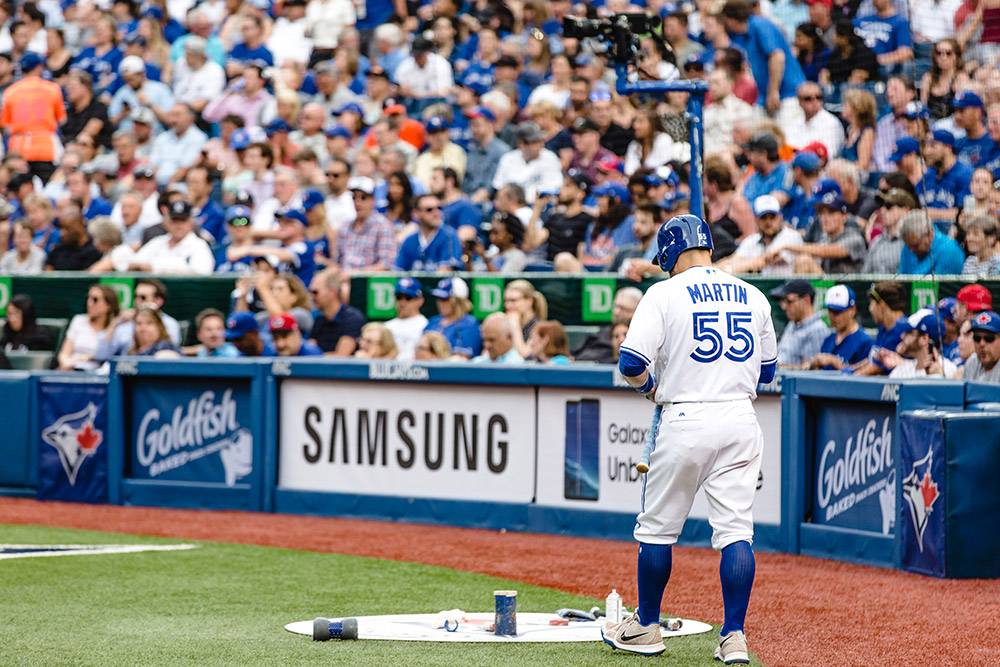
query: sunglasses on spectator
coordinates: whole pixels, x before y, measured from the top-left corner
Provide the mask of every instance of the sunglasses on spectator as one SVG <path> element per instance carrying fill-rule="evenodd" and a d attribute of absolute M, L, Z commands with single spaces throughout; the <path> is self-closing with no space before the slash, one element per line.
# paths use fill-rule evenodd
<path fill-rule="evenodd" d="M 329 178 L 338 178 L 342 177 L 346 175 L 346 172 L 327 172 L 326 175 Z"/>
<path fill-rule="evenodd" d="M 814 101 L 822 101 L 823 97 L 820 95 L 809 95 L 805 96 L 800 96 L 798 99 L 803 102 Z"/>
<path fill-rule="evenodd" d="M 955 51 L 950 49 L 945 50 L 941 50 L 939 49 L 935 51 L 936 55 L 942 56 L 953 55 L 955 54 Z"/>
<path fill-rule="evenodd" d="M 434 211 L 441 210 L 442 207 L 439 205 L 438 206 L 422 207 L 421 206 L 421 211 L 426 212 L 430 212 Z"/>
<path fill-rule="evenodd" d="M 372 196 L 362 192 L 354 192 L 353 194 L 353 198 L 357 200 L 358 199 L 363 199 L 361 200 L 372 198 L 370 197 Z"/>
<path fill-rule="evenodd" d="M 991 343 L 995 342 L 996 338 L 996 334 L 982 334 L 974 333 L 972 337 L 974 342 L 978 343 L 982 342 Z"/>
<path fill-rule="evenodd" d="M 406 294 L 398 293 L 395 296 L 396 300 L 402 300 L 406 301 L 413 300 L 416 298 L 414 297 Z"/>

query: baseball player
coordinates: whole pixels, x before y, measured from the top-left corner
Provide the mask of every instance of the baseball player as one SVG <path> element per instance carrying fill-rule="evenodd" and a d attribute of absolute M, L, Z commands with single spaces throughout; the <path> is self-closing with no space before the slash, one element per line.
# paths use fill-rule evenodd
<path fill-rule="evenodd" d="M 661 600 L 671 572 L 671 548 L 681 531 L 698 488 L 703 488 L 708 499 L 713 547 L 721 552 L 720 574 L 726 615 L 715 657 L 726 664 L 749 663 L 743 627 L 754 576 L 752 507 L 761 463 L 763 439 L 752 403 L 758 382 L 771 382 L 777 365 L 777 346 L 768 299 L 755 287 L 711 266 L 712 237 L 707 223 L 695 215 L 672 217 L 658 232 L 657 264 L 671 277 L 650 287 L 637 307 L 621 349 L 619 368 L 630 385 L 663 408 L 643 487 L 641 508 L 633 534 L 639 543 L 638 560 L 638 611 L 620 624 L 607 623 L 601 632 L 605 642 L 616 648 L 651 656 L 664 652 L 659 623 Z"/>

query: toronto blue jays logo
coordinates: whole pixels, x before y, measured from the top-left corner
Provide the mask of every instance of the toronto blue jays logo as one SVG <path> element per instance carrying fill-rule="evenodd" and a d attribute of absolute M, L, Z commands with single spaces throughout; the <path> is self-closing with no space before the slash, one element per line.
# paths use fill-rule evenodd
<path fill-rule="evenodd" d="M 86 458 L 93 455 L 103 440 L 103 433 L 94 426 L 98 408 L 92 401 L 82 410 L 73 414 L 65 415 L 43 430 L 42 435 L 43 441 L 57 450 L 61 462 L 71 485 L 75 485 L 75 479 L 79 470 Z"/>
<path fill-rule="evenodd" d="M 910 473 L 902 482 L 903 496 L 909 507 L 915 531 L 918 537 L 919 550 L 923 552 L 923 536 L 934 505 L 940 495 L 937 483 L 931 479 L 932 448 L 928 447 L 928 451 L 925 457 L 914 462 Z"/>

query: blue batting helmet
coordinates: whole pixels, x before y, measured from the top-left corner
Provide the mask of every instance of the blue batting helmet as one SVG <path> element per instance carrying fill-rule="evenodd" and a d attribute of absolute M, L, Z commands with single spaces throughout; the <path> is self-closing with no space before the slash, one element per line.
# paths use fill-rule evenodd
<path fill-rule="evenodd" d="M 683 214 L 671 218 L 660 229 L 657 237 L 658 251 L 653 263 L 657 265 L 664 271 L 669 273 L 675 265 L 678 258 L 684 251 L 701 248 L 709 250 L 714 249 L 710 228 L 707 222 L 695 215 Z"/>

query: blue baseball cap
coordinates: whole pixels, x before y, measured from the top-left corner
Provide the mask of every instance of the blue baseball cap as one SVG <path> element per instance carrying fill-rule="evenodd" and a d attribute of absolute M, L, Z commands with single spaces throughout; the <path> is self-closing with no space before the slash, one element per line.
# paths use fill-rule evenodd
<path fill-rule="evenodd" d="M 856 306 L 856 296 L 853 290 L 847 285 L 837 284 L 826 291 L 824 298 L 824 304 L 827 309 L 836 312 L 841 312 Z"/>
<path fill-rule="evenodd" d="M 814 153 L 806 151 L 797 153 L 792 161 L 791 166 L 794 168 L 798 168 L 811 173 L 820 171 L 822 167 L 822 161 L 820 157 Z"/>
<path fill-rule="evenodd" d="M 920 101 L 911 101 L 906 106 L 903 114 L 906 118 L 911 120 L 924 119 L 930 119 L 930 110 L 925 104 Z"/>
<path fill-rule="evenodd" d="M 127 45 L 137 45 L 145 47 L 147 44 L 146 38 L 137 32 L 129 32 L 125 37 L 123 41 Z"/>
<path fill-rule="evenodd" d="M 233 339 L 239 338 L 252 331 L 259 331 L 259 325 L 254 315 L 246 310 L 232 313 L 227 317 L 226 324 L 226 339 Z"/>
<path fill-rule="evenodd" d="M 468 89 L 478 97 L 483 95 L 490 90 L 489 86 L 479 79 L 478 77 L 469 76 L 461 80 L 455 81 L 456 85 L 464 87 Z"/>
<path fill-rule="evenodd" d="M 814 184 L 812 194 L 814 200 L 819 200 L 828 193 L 833 192 L 839 195 L 842 195 L 842 191 L 838 183 L 831 179 L 825 178 L 819 180 Z"/>
<path fill-rule="evenodd" d="M 983 109 L 984 107 L 982 100 L 978 94 L 971 90 L 964 90 L 957 93 L 952 103 L 952 107 L 957 109 L 972 108 L 978 108 Z"/>
<path fill-rule="evenodd" d="M 431 289 L 431 295 L 439 299 L 448 299 L 452 297 L 465 298 L 469 298 L 469 290 L 468 286 L 463 279 L 457 277 L 442 279 L 432 291 Z"/>
<path fill-rule="evenodd" d="M 40 66 L 44 65 L 45 61 L 43 57 L 39 54 L 34 52 L 26 52 L 21 58 L 19 62 L 22 72 L 28 72 L 33 70 Z"/>
<path fill-rule="evenodd" d="M 441 116 L 434 116 L 425 123 L 425 128 L 428 133 L 432 133 L 446 131 L 449 129 L 447 119 Z"/>
<path fill-rule="evenodd" d="M 238 128 L 231 133 L 229 145 L 232 150 L 242 150 L 248 147 L 252 143 L 251 138 L 247 130 L 243 128 Z"/>
<path fill-rule="evenodd" d="M 162 21 L 164 18 L 164 14 L 163 9 L 156 5 L 148 5 L 142 13 L 142 18 L 151 18 L 158 21 Z"/>
<path fill-rule="evenodd" d="M 313 189 L 308 189 L 303 193 L 302 200 L 302 207 L 306 212 L 310 211 L 318 205 L 324 203 L 324 196 L 319 190 Z"/>
<path fill-rule="evenodd" d="M 620 201 L 627 204 L 631 202 L 631 194 L 627 186 L 621 183 L 613 181 L 607 181 L 591 189 L 591 193 L 596 197 L 607 196 L 616 198 Z"/>
<path fill-rule="evenodd" d="M 308 223 L 305 211 L 299 207 L 286 207 L 277 212 L 276 216 L 279 220 L 284 219 L 288 219 L 293 220 L 303 225 L 307 225 Z"/>
<path fill-rule="evenodd" d="M 849 210 L 845 198 L 838 192 L 831 191 L 826 193 L 821 197 L 814 199 L 813 206 L 817 209 L 821 207 L 840 211 L 845 213 Z"/>
<path fill-rule="evenodd" d="M 979 313 L 972 319 L 971 330 L 975 331 L 977 330 L 1000 334 L 1000 315 L 992 311 L 984 311 Z"/>
<path fill-rule="evenodd" d="M 905 155 L 916 153 L 920 154 L 920 148 L 919 141 L 914 138 L 906 136 L 897 140 L 895 144 L 894 151 L 889 159 L 892 162 L 897 163 L 901 161 Z"/>
<path fill-rule="evenodd" d="M 343 125 L 336 124 L 326 129 L 325 133 L 328 138 L 343 137 L 341 138 L 350 139 L 350 132 Z"/>
<path fill-rule="evenodd" d="M 931 134 L 930 139 L 936 142 L 945 144 L 952 148 L 955 148 L 955 137 L 951 132 L 941 129 L 934 129 Z"/>
<path fill-rule="evenodd" d="M 469 118 L 484 118 L 492 122 L 496 122 L 496 115 L 488 108 L 478 104 L 465 114 Z"/>
<path fill-rule="evenodd" d="M 943 319 L 936 309 L 923 308 L 915 312 L 907 318 L 908 330 L 916 330 L 924 334 L 928 334 L 933 340 L 941 340 L 945 334 L 944 330 Z"/>
<path fill-rule="evenodd" d="M 236 226 L 246 226 L 250 224 L 252 216 L 252 212 L 250 208 L 244 205 L 234 205 L 227 208 L 225 214 L 226 223 Z"/>
<path fill-rule="evenodd" d="M 266 125 L 265 131 L 268 137 L 269 137 L 279 132 L 292 132 L 292 127 L 282 118 L 276 118 Z"/>
<path fill-rule="evenodd" d="M 344 113 L 351 112 L 363 117 L 364 113 L 359 104 L 352 102 L 344 105 L 338 109 L 333 112 L 333 115 L 338 116 Z"/>
<path fill-rule="evenodd" d="M 413 298 L 417 298 L 422 297 L 423 294 L 420 283 L 414 279 L 409 277 L 404 277 L 397 280 L 395 287 L 395 291 L 396 295 L 404 295 Z"/>
<path fill-rule="evenodd" d="M 939 300 L 937 304 L 937 307 L 943 318 L 955 322 L 957 319 L 957 312 L 958 300 L 953 297 L 946 297 Z"/>

